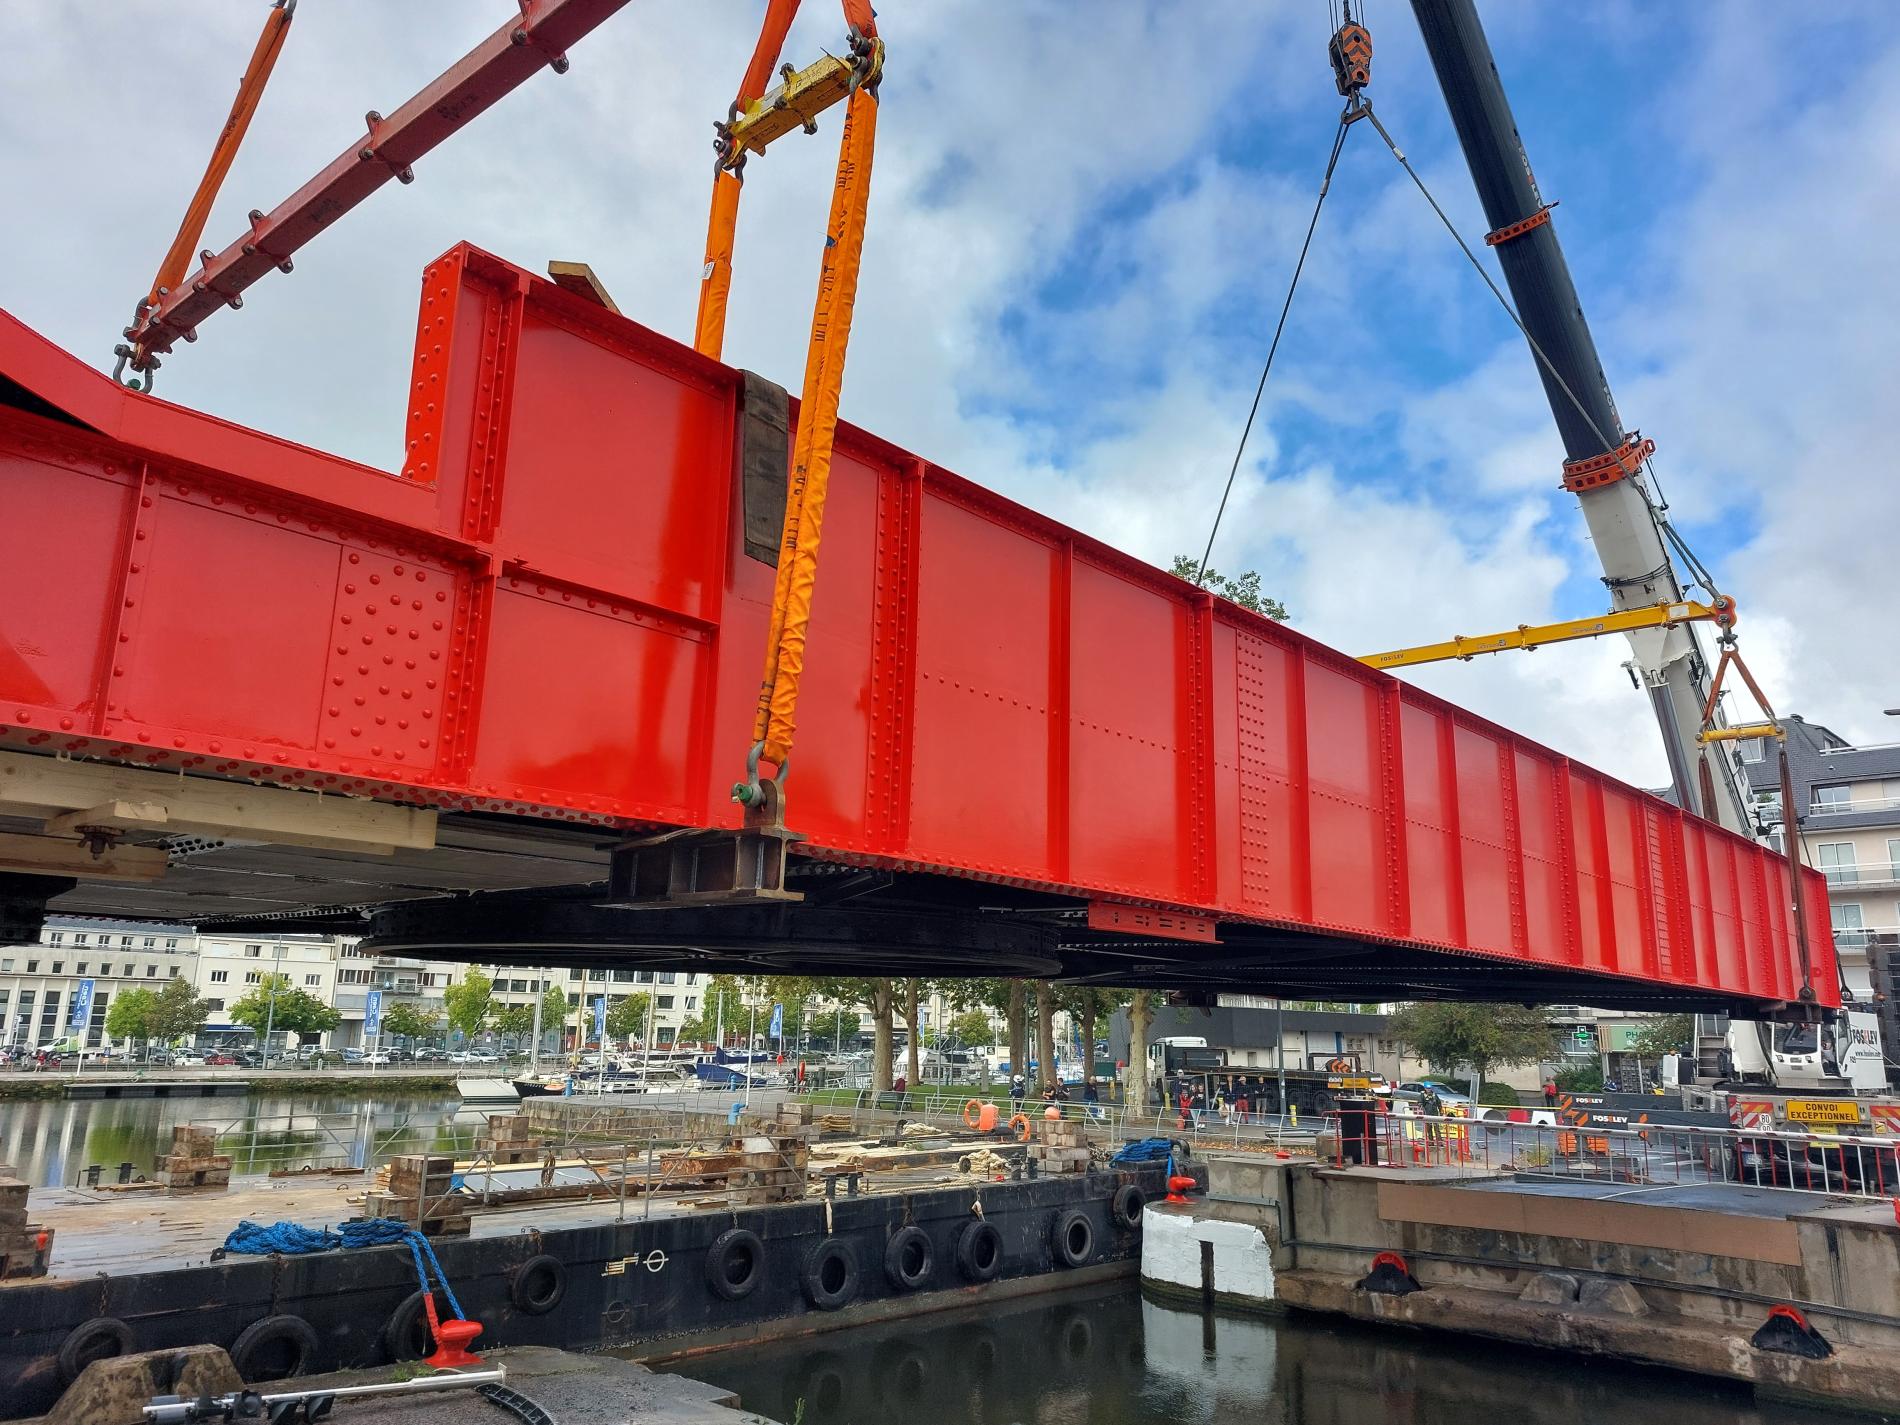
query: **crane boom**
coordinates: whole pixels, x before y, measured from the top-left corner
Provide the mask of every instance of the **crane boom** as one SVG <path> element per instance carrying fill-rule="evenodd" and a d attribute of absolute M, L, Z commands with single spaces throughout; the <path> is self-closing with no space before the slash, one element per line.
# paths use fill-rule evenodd
<path fill-rule="evenodd" d="M 1579 500 L 1616 611 L 1684 601 L 1661 523 L 1643 484 L 1642 463 L 1652 446 L 1621 423 L 1546 204 L 1539 191 L 1473 0 L 1412 0 L 1413 10 L 1492 232 L 1489 236 L 1529 342 L 1567 455 L 1562 482 Z M 1706 663 L 1690 627 L 1677 623 L 1630 632 L 1634 658 L 1658 720 L 1679 805 L 1745 834 L 1752 829 L 1735 769 L 1721 749 L 1706 754 L 1699 739 L 1707 679 Z M 1705 754 L 1713 764 L 1714 797 L 1704 797 L 1692 769 Z"/>
<path fill-rule="evenodd" d="M 1454 660 L 1468 661 L 1476 656 L 1515 649 L 1532 650 L 1548 644 L 1586 639 L 1632 630 L 1668 628 L 1691 621 L 1710 621 L 1726 627 L 1733 623 L 1733 602 L 1724 597 L 1711 604 L 1689 601 L 1665 603 L 1592 617 L 1543 625 L 1524 625 L 1498 633 L 1472 636 L 1456 635 L 1450 640 L 1361 656 L 1359 661 L 1373 667 L 1387 669 Z M 1717 736 L 1705 733 L 1705 741 Z"/>

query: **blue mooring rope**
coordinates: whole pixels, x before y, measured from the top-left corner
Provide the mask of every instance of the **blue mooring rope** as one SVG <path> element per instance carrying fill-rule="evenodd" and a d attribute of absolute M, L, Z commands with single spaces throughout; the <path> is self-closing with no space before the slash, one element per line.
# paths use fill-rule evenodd
<path fill-rule="evenodd" d="M 219 1254 L 265 1255 L 305 1255 L 341 1248 L 347 1249 L 408 1243 L 422 1292 L 431 1291 L 429 1272 L 433 1271 L 456 1319 L 467 1319 L 430 1243 L 423 1235 L 394 1218 L 369 1218 L 343 1222 L 336 1231 L 281 1221 L 267 1226 L 244 1219 L 227 1237 Z"/>

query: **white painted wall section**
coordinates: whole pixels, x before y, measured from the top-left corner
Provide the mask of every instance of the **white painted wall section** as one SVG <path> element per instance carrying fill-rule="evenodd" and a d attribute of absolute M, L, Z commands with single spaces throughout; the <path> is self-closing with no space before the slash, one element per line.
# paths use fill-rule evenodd
<path fill-rule="evenodd" d="M 1149 1211 L 1144 1213 L 1141 1267 L 1142 1279 L 1198 1292 L 1202 1289 L 1202 1243 L 1213 1245 L 1214 1289 L 1221 1294 L 1265 1302 L 1275 1298 L 1271 1250 L 1261 1230 L 1249 1224 L 1222 1220 L 1199 1220 L 1181 1213 Z"/>

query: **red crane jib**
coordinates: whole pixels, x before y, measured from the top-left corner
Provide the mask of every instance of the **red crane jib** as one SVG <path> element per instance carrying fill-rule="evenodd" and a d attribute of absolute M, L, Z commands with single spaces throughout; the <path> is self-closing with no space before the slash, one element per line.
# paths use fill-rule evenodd
<path fill-rule="evenodd" d="M 0 316 L 0 372 L 15 385 L 0 422 L 0 744 L 456 808 L 602 822 L 738 827 L 728 792 L 748 745 L 773 568 L 745 552 L 743 375 L 500 260 L 463 245 L 426 271 L 402 474 L 394 476 L 120 389 L 10 318 Z M 815 855 L 1174 907 L 1186 912 L 1787 1002 L 1800 992 L 1787 869 L 1778 856 L 1047 519 L 847 424 L 840 431 L 787 818 Z M 1814 1001 L 1840 1003 L 1824 890 L 1813 872 Z"/>

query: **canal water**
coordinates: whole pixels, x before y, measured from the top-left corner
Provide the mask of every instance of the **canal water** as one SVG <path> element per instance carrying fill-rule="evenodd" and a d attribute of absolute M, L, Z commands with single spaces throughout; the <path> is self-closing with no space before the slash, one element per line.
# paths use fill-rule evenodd
<path fill-rule="evenodd" d="M 1131 1285 L 1103 1293 L 1038 1298 L 972 1313 L 948 1313 L 690 1358 L 665 1367 L 737 1392 L 745 1409 L 801 1425 L 1208 1425 L 1589 1425 L 1614 1420 L 1677 1425 L 1845 1425 L 1855 1417 L 1755 1401 L 1745 1390 L 1697 1378 L 1458 1338 L 1329 1322 L 1318 1318 L 1209 1315 L 1147 1301 Z"/>
<path fill-rule="evenodd" d="M 127 1162 L 134 1174 L 151 1175 L 155 1156 L 169 1149 L 174 1125 L 212 1126 L 238 1174 L 311 1166 L 357 1166 L 401 1152 L 464 1152 L 472 1148 L 486 1116 L 464 1108 L 459 1098 L 408 1098 L 381 1102 L 345 1096 L 288 1095 L 221 1098 L 14 1101 L 0 1102 L 0 1160 L 33 1187 L 71 1185 L 91 1166 L 101 1166 L 103 1181 L 112 1182 Z"/>

